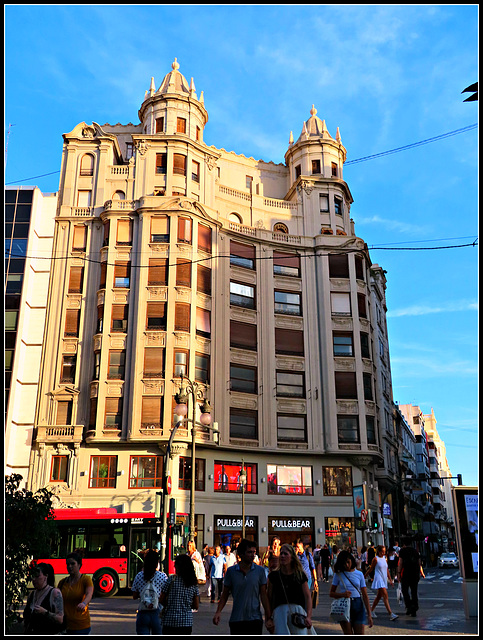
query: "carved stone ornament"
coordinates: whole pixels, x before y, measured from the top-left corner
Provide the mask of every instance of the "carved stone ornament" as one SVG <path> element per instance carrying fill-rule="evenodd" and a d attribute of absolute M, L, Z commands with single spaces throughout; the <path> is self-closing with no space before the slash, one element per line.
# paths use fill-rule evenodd
<path fill-rule="evenodd" d="M 91 127 L 87 126 L 82 129 L 82 135 L 84 138 L 91 139 L 95 137 L 95 129 Z"/>
<path fill-rule="evenodd" d="M 217 162 L 217 158 L 213 156 L 208 156 L 208 154 L 205 158 L 206 164 L 210 172 L 211 171 L 216 167 Z"/>
<path fill-rule="evenodd" d="M 141 140 L 136 143 L 135 147 L 138 152 L 141 156 L 144 156 L 150 146 L 145 140 Z"/>
<path fill-rule="evenodd" d="M 307 196 L 311 196 L 310 195 L 314 189 L 314 184 L 308 181 L 302 181 L 300 185 L 300 186 L 305 192 Z"/>
<path fill-rule="evenodd" d="M 193 207 L 192 203 L 188 200 L 180 200 L 179 203 L 179 207 L 187 210 L 191 210 Z"/>
<path fill-rule="evenodd" d="M 359 467 L 360 468 L 365 468 L 372 464 L 372 457 L 370 456 L 364 456 L 360 455 L 362 456 L 354 456 L 353 460 L 354 460 L 355 465 Z"/>
<path fill-rule="evenodd" d="M 263 220 L 259 219 L 261 220 L 257 220 L 255 224 L 255 227 L 259 229 L 266 229 L 266 227 L 263 221 Z"/>

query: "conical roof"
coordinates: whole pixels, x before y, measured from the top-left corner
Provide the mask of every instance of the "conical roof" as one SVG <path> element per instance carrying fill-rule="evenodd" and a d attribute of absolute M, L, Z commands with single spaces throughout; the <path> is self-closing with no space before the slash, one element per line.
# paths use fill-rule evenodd
<path fill-rule="evenodd" d="M 311 117 L 304 123 L 302 132 L 298 140 L 302 139 L 306 139 L 309 137 L 323 137 L 333 139 L 330 135 L 326 126 L 325 121 L 320 119 L 317 115 L 317 110 L 313 104 L 310 113 L 311 113 Z"/>
<path fill-rule="evenodd" d="M 178 71 L 179 65 L 176 58 L 172 64 L 172 71 L 167 74 L 162 81 L 161 85 L 156 93 L 160 94 L 171 93 L 190 93 L 189 85 L 183 75 Z"/>

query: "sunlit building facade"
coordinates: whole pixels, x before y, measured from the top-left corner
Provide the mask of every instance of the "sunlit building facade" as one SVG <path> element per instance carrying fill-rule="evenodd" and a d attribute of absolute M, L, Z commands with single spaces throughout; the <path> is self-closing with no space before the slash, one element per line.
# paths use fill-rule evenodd
<path fill-rule="evenodd" d="M 217 430 L 196 429 L 195 506 L 198 544 L 224 542 L 241 533 L 242 500 L 239 474 L 243 462 L 247 478 L 244 494 L 246 533 L 264 547 L 275 533 L 290 542 L 299 537 L 311 543 L 363 544 L 368 538 L 367 526 L 354 517 L 353 487 L 365 487 L 366 509 L 379 516 L 378 479 L 390 457 L 392 392 L 385 315 L 385 275 L 379 265 L 372 265 L 365 242 L 356 235 L 350 212 L 353 197 L 342 175 L 346 152 L 338 131 L 333 138 L 313 106 L 298 138 L 290 136 L 284 164 L 258 160 L 207 145 L 204 140 L 208 116 L 203 97 L 180 73 L 176 61 L 157 89 L 153 79 L 139 110 L 139 124 L 78 124 L 64 139 L 54 243 L 55 260 L 52 268 L 29 479 L 30 487 L 51 486 L 57 494 L 57 505 L 76 509 L 110 507 L 122 512 L 155 512 L 155 493 L 161 489 L 167 442 L 175 422 L 175 396 L 185 375 L 196 386 L 197 419 L 201 400 L 208 399 Z M 191 422 L 179 426 L 168 462 L 178 522 L 188 527 L 191 480 Z M 146 544 L 152 545 L 159 532 L 145 526 Z"/>

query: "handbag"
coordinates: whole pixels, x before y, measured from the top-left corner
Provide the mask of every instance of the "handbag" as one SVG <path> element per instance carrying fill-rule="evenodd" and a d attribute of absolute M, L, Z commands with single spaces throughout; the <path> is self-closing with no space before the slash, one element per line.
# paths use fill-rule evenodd
<path fill-rule="evenodd" d="M 319 593 L 318 590 L 314 590 L 312 593 L 312 607 L 314 610 L 317 606 L 319 597 Z"/>
<path fill-rule="evenodd" d="M 306 615 L 296 612 L 291 612 L 291 624 L 297 628 L 303 629 L 306 628 Z M 280 580 L 287 604 L 290 610 L 290 604 L 288 600 L 283 582 L 279 571 L 279 576 Z"/>
<path fill-rule="evenodd" d="M 348 598 L 345 597 L 341 598 L 337 598 L 331 603 L 330 618 L 333 622 L 350 622 L 350 613 L 351 601 L 350 597 Z M 341 576 L 341 579 L 347 591 L 347 588 L 343 580 Z"/>

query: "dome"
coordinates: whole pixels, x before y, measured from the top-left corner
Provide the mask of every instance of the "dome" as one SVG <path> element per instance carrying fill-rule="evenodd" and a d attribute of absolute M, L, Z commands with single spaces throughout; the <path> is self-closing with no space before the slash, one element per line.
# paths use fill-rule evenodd
<path fill-rule="evenodd" d="M 326 126 L 325 121 L 316 116 L 317 112 L 313 104 L 310 113 L 311 113 L 311 117 L 304 123 L 303 130 L 298 140 L 309 137 L 322 137 L 326 138 L 333 139 L 330 135 Z"/>
<path fill-rule="evenodd" d="M 173 93 L 183 93 L 190 94 L 190 88 L 184 76 L 178 71 L 179 65 L 176 58 L 172 64 L 172 71 L 167 74 L 163 80 L 157 92 L 158 94 Z"/>

